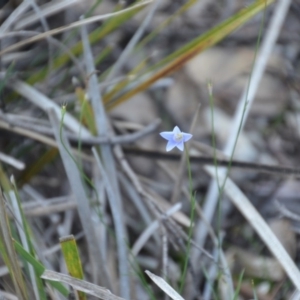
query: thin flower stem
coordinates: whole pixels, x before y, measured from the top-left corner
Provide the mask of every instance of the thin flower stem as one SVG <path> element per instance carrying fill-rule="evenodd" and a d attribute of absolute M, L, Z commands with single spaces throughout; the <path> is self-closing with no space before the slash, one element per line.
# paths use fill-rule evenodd
<path fill-rule="evenodd" d="M 59 130 L 60 142 L 61 140 L 62 145 L 68 154 L 74 162 L 78 169 L 82 179 L 83 179 L 84 183 L 87 183 L 95 193 L 95 195 L 98 203 L 99 197 L 98 192 L 96 188 L 90 178 L 84 173 L 82 165 L 81 160 L 77 161 L 64 143 L 63 136 L 63 129 L 64 119 L 66 112 L 66 107 L 64 104 L 61 109 L 61 118 Z M 100 211 L 97 208 L 97 212 L 101 220 L 102 220 L 102 216 Z M 79 138 L 78 150 L 81 151 L 81 147 L 80 140 Z M 80 133 L 81 131 L 81 126 L 80 128 Z M 85 185 L 82 186 L 86 187 Z"/>
<path fill-rule="evenodd" d="M 190 220 L 191 220 L 188 234 L 188 239 L 186 253 L 183 270 L 182 275 L 180 281 L 180 288 L 179 290 L 181 294 L 182 292 L 186 277 L 187 272 L 187 268 L 189 260 L 191 244 L 191 240 L 192 236 L 193 226 L 195 215 L 195 195 L 193 195 L 193 185 L 191 167 L 190 162 L 189 155 L 186 145 L 185 148 L 184 147 L 187 163 L 188 175 L 189 179 L 189 183 L 190 201 L 191 205 Z"/>
<path fill-rule="evenodd" d="M 218 170 L 218 165 L 216 149 L 217 149 L 216 144 L 216 137 L 214 123 L 215 125 L 214 118 L 214 101 L 212 89 L 212 83 L 210 80 L 207 85 L 208 85 L 209 99 L 210 108 L 211 116 L 211 122 L 212 130 L 211 128 L 212 134 L 212 141 L 213 153 L 213 157 L 216 174 L 217 176 Z M 218 176 L 215 177 L 218 179 L 216 179 L 219 191 L 219 194 L 221 191 L 221 187 Z"/>

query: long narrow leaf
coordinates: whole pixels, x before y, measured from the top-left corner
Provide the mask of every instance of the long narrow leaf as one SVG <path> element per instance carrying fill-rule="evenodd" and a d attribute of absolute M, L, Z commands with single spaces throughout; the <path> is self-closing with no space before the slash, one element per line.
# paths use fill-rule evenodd
<path fill-rule="evenodd" d="M 146 269 L 146 273 L 157 286 L 161 288 L 164 292 L 174 300 L 184 300 L 166 281 L 162 278 L 154 274 L 147 270 Z"/>
<path fill-rule="evenodd" d="M 25 260 L 33 266 L 36 271 L 37 275 L 40 276 L 43 274 L 46 268 L 29 253 L 22 247 L 22 245 L 15 240 L 13 240 L 16 251 L 22 256 L 24 260 Z M 49 281 L 49 282 L 51 285 L 52 286 L 64 296 L 67 297 L 69 293 L 69 292 L 65 286 L 58 282 Z"/>
<path fill-rule="evenodd" d="M 6 210 L 5 202 L 1 188 L 0 191 L 0 232 L 1 232 L 0 236 L 1 242 L 0 244 L 2 253 L 5 253 L 6 262 L 14 285 L 16 294 L 20 300 L 28 299 L 28 297 L 23 278 L 21 269 L 19 264 L 17 255 L 13 246 L 10 227 L 9 225 L 8 218 Z"/>
<path fill-rule="evenodd" d="M 129 20 L 136 14 L 144 8 L 143 4 L 130 9 L 121 11 L 122 13 L 113 17 L 108 19 L 103 25 L 97 28 L 89 34 L 89 41 L 92 45 L 99 42 L 102 39 L 108 34 L 118 28 L 127 21 Z M 27 81 L 29 84 L 33 84 L 42 80 L 46 77 L 47 73 L 47 69 L 46 67 L 32 75 Z M 67 64 L 70 60 L 69 54 L 65 53 L 56 58 L 53 63 L 53 68 L 57 69 Z M 81 54 L 83 50 L 82 42 L 80 41 L 71 47 L 70 51 L 73 55 L 77 56 Z M 102 54 L 105 55 L 105 53 Z"/>
<path fill-rule="evenodd" d="M 83 279 L 83 273 L 82 266 L 77 246 L 76 241 L 73 235 L 72 235 L 61 238 L 60 239 L 60 243 L 62 251 L 67 268 L 70 275 L 71 276 L 78 279 Z M 79 300 L 85 300 L 86 296 L 84 292 L 78 292 L 78 294 Z"/>
<path fill-rule="evenodd" d="M 12 180 L 14 189 L 15 190 L 10 192 L 10 197 L 16 220 L 16 223 L 20 238 L 24 249 L 33 255 L 34 253 L 34 249 L 31 242 L 31 234 L 25 217 L 23 211 L 18 191 L 14 183 L 14 180 Z M 34 268 L 30 265 L 28 265 L 29 274 L 32 286 L 36 299 L 46 299 L 46 294 L 41 279 L 36 274 Z"/>
<path fill-rule="evenodd" d="M 45 271 L 42 276 L 43 279 L 49 280 L 63 282 L 70 285 L 77 290 L 79 290 L 86 293 L 94 296 L 95 297 L 105 300 L 126 300 L 123 298 L 121 298 L 113 294 L 107 289 L 88 282 L 71 277 L 71 276 L 59 273 L 49 270 L 45 270 Z"/>
<path fill-rule="evenodd" d="M 182 67 L 186 63 L 194 57 L 206 49 L 214 45 L 245 23 L 251 18 L 272 3 L 275 0 L 259 0 L 249 7 L 242 10 L 234 16 L 214 28 L 203 35 L 195 39 L 191 42 L 169 56 L 151 69 L 160 67 L 162 65 L 168 64 L 159 71 L 131 90 L 122 95 L 116 99 L 112 99 L 104 95 L 103 100 L 109 110 L 127 100 L 136 94 L 150 87 L 154 83 L 160 79 L 173 73 Z"/>

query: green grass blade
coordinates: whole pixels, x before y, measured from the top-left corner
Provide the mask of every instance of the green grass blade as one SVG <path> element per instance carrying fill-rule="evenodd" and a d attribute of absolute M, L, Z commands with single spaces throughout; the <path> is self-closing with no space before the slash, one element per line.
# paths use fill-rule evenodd
<path fill-rule="evenodd" d="M 0 237 L 1 241 L 0 246 L 1 252 L 8 268 L 14 285 L 16 295 L 17 295 L 18 299 L 23 300 L 28 299 L 27 291 L 25 285 L 23 277 L 21 268 L 19 264 L 18 258 L 12 242 L 11 230 L 9 224 L 5 201 L 2 192 L 0 188 Z"/>
<path fill-rule="evenodd" d="M 152 69 L 162 66 L 187 53 L 192 55 L 195 50 L 197 54 L 214 45 L 218 42 L 243 25 L 258 13 L 265 9 L 275 1 L 273 0 L 257 0 L 255 3 L 243 9 L 239 12 L 213 28 L 202 35 L 196 38 L 162 60 L 151 68 Z"/>
<path fill-rule="evenodd" d="M 104 0 L 96 0 L 92 7 L 86 12 L 84 16 L 86 17 L 84 18 L 91 16 L 92 14 L 95 10 L 102 2 Z"/>
<path fill-rule="evenodd" d="M 159 25 L 158 25 L 156 29 L 155 29 L 149 34 L 137 45 L 136 50 L 140 49 L 143 47 L 158 35 L 164 28 L 170 24 L 183 13 L 196 3 L 197 3 L 197 0 L 189 0 L 181 6 L 175 13 L 165 20 Z"/>
<path fill-rule="evenodd" d="M 0 185 L 3 189 L 5 193 L 8 193 L 10 190 L 11 189 L 10 182 L 5 173 L 3 167 L 1 163 L 0 164 Z"/>
<path fill-rule="evenodd" d="M 27 183 L 35 176 L 44 169 L 45 166 L 52 162 L 56 159 L 58 155 L 58 151 L 57 148 L 51 148 L 47 150 L 42 154 L 41 154 L 40 158 L 31 164 L 23 171 L 19 177 L 18 184 L 18 186 L 22 186 Z"/>
<path fill-rule="evenodd" d="M 107 58 L 110 53 L 111 55 L 111 53 L 113 49 L 112 45 L 108 45 L 104 48 L 103 48 L 101 52 L 97 55 L 96 54 L 95 61 L 95 65 L 98 65 L 99 64 Z"/>
<path fill-rule="evenodd" d="M 7 82 L 12 76 L 14 67 L 14 63 L 11 63 L 7 69 L 5 73 L 4 79 L 0 81 L 0 93 L 2 93 L 2 91 L 5 86 Z"/>
<path fill-rule="evenodd" d="M 95 120 L 92 107 L 86 97 L 86 91 L 80 87 L 77 87 L 75 91 L 78 101 L 80 105 L 80 118 L 79 116 L 80 123 L 82 123 L 87 126 L 90 131 L 93 135 L 97 135 L 97 128 L 96 130 Z"/>
<path fill-rule="evenodd" d="M 22 245 L 15 240 L 13 240 L 14 245 L 16 250 L 22 257 L 25 260 L 33 266 L 36 272 L 37 276 L 39 276 L 40 277 L 46 269 L 39 261 L 24 249 Z M 69 295 L 69 291 L 68 290 L 65 286 L 58 282 L 48 281 L 50 285 L 58 291 L 64 296 L 66 297 Z"/>
<path fill-rule="evenodd" d="M 245 23 L 255 15 L 272 3 L 275 0 L 258 0 L 252 5 L 242 10 L 232 17 L 212 29 L 201 36 L 195 39 L 177 51 L 176 51 L 149 69 L 147 70 L 149 71 L 160 68 L 161 66 L 166 65 L 165 67 L 161 68 L 158 72 L 151 76 L 143 82 L 116 99 L 112 99 L 104 95 L 103 99 L 108 109 L 111 109 L 117 105 L 127 100 L 136 94 L 148 88 L 158 80 L 173 73 L 182 67 L 186 63 L 194 57 L 206 49 L 214 45 Z"/>
<path fill-rule="evenodd" d="M 77 246 L 76 241 L 73 235 L 69 235 L 71 236 L 67 236 L 60 239 L 60 243 L 65 262 L 70 276 L 71 276 L 78 279 L 83 279 L 83 273 L 82 266 Z M 83 292 L 81 292 L 79 290 L 78 294 L 79 300 L 86 300 L 86 294 Z"/>
<path fill-rule="evenodd" d="M 239 297 L 239 295 L 241 287 L 242 282 L 244 275 L 244 270 L 243 270 L 240 275 L 239 278 L 237 286 L 233 300 L 237 300 Z"/>
<path fill-rule="evenodd" d="M 17 187 L 16 187 L 14 179 L 12 179 L 13 191 L 10 192 L 10 197 L 16 220 L 16 226 L 18 230 L 21 242 L 25 250 L 29 252 L 34 256 L 35 254 L 35 250 L 32 244 L 31 239 L 32 234 L 31 233 L 30 228 L 24 214 L 22 207 L 20 198 Z M 40 277 L 36 273 L 35 269 L 30 265 L 28 265 L 28 269 L 31 282 L 34 293 L 37 299 L 46 300 L 47 298 L 43 283 Z"/>

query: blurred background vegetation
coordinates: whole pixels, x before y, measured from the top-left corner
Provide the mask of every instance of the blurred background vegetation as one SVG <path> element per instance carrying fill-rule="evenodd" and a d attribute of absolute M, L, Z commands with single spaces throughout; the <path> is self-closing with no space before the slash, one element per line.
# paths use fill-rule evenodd
<path fill-rule="evenodd" d="M 298 250 L 299 216 L 299 100 L 299 56 L 300 1 L 172 0 L 118 1 L 102 0 L 0 1 L 0 183 L 2 192 L 0 199 L 0 299 L 300 299 L 300 279 Z M 170 153 L 165 151 L 165 142 L 158 134 L 162 131 L 171 131 L 176 125 L 193 136 L 186 149 L 191 163 L 191 180 L 185 155 L 176 149 Z"/>

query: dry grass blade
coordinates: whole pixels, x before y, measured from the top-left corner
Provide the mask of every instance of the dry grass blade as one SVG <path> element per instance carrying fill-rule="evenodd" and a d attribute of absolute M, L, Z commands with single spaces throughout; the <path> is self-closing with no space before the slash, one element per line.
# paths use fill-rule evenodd
<path fill-rule="evenodd" d="M 294 292 L 289 299 L 290 300 L 300 300 L 300 291 L 299 290 L 295 290 Z"/>
<path fill-rule="evenodd" d="M 155 205 L 156 206 L 162 211 L 166 211 L 172 208 L 173 206 L 168 201 L 153 190 L 147 189 L 148 188 L 144 189 L 142 195 L 148 200 L 151 205 Z M 191 226 L 191 221 L 189 217 L 184 213 L 180 211 L 176 211 L 178 212 L 175 212 L 172 218 L 178 223 L 183 226 L 187 228 Z"/>
<path fill-rule="evenodd" d="M 120 56 L 109 74 L 106 79 L 106 83 L 111 81 L 116 77 L 131 53 L 134 49 L 134 48 L 152 19 L 159 5 L 160 1 L 154 1 L 154 2 L 151 7 L 148 14 L 141 25 L 140 25 L 138 29 L 126 47 L 122 52 Z"/>
<path fill-rule="evenodd" d="M 10 191 L 9 195 L 11 200 L 12 206 L 13 211 L 16 223 L 16 225 L 20 238 L 22 245 L 27 252 L 30 253 L 30 249 L 26 234 L 25 224 L 23 223 L 22 212 L 20 209 L 16 195 L 14 191 Z M 37 300 L 41 299 L 39 294 L 38 289 L 37 283 L 35 279 L 35 274 L 33 266 L 30 264 L 28 264 L 28 269 L 31 282 L 33 289 L 34 294 Z"/>
<path fill-rule="evenodd" d="M 41 277 L 42 278 L 48 280 L 56 281 L 67 284 L 71 286 L 75 289 L 104 300 L 123 300 L 125 299 L 114 295 L 107 289 L 85 281 L 77 279 L 68 275 L 63 274 L 49 270 L 46 270 Z"/>
<path fill-rule="evenodd" d="M 79 2 L 78 0 L 66 0 L 62 1 L 58 0 L 60 1 L 52 1 L 41 6 L 40 8 L 40 12 L 41 16 L 46 17 L 54 14 L 66 9 L 66 8 Z M 39 16 L 34 15 L 36 14 L 32 14 L 28 16 L 23 18 L 17 22 L 14 26 L 15 30 L 19 30 L 31 25 L 37 21 L 39 20 Z"/>
<path fill-rule="evenodd" d="M 181 203 L 177 203 L 165 212 L 165 214 L 161 216 L 160 220 L 156 220 L 151 223 L 142 233 L 136 241 L 133 246 L 131 251 L 136 257 L 140 251 L 149 239 L 159 228 L 160 223 L 161 219 L 170 217 L 171 216 L 181 209 L 182 206 Z"/>
<path fill-rule="evenodd" d="M 0 153 L 0 161 L 1 161 L 10 165 L 19 170 L 23 170 L 25 168 L 25 164 L 22 162 L 12 157 L 1 152 Z"/>
<path fill-rule="evenodd" d="M 6 207 L 5 200 L 2 193 L 2 191 L 0 188 L 0 242 L 5 249 L 3 249 L 2 254 L 7 256 L 6 264 L 10 272 L 11 277 L 13 282 L 18 299 L 23 300 L 28 299 L 22 275 L 22 271 L 20 267 L 18 262 L 18 258 L 13 245 L 11 233 L 8 221 L 8 216 L 6 211 Z"/>
<path fill-rule="evenodd" d="M 127 194 L 129 198 L 132 202 L 138 211 L 138 213 L 147 225 L 151 224 L 152 220 L 152 219 L 147 209 L 138 192 L 131 183 L 122 173 L 118 173 L 118 177 L 126 194 Z"/>
<path fill-rule="evenodd" d="M 291 0 L 257 0 L 246 6 L 240 1 L 223 1 L 193 0 L 179 1 L 157 0 L 114 1 L 92 0 L 10 1 L 0 9 L 0 66 L 0 149 L 0 189 L 4 190 L 2 203 L 0 198 L 0 299 L 38 300 L 79 298 L 111 300 L 150 299 L 179 300 L 204 299 L 234 300 L 238 298 L 268 300 L 272 298 L 300 300 L 298 293 L 291 294 L 300 288 L 300 259 L 297 255 L 297 223 L 300 219 L 300 206 L 296 199 L 300 193 L 300 157 L 296 154 L 300 143 L 299 116 L 300 85 L 297 80 L 297 67 L 300 63 L 300 44 L 293 43 L 300 28 L 300 18 L 295 18 L 298 8 Z M 166 142 L 158 133 L 176 125 L 194 136 L 182 152 L 175 148 L 166 152 Z M 73 268 L 58 259 L 73 260 L 75 255 L 59 246 L 59 237 L 74 235 L 78 241 L 77 261 L 82 260 L 82 273 L 75 275 L 79 264 Z M 212 209 L 213 217 L 201 206 L 214 203 L 207 199 L 208 188 L 215 176 L 222 181 L 225 170 L 229 179 L 225 187 L 219 182 L 219 207 Z M 230 154 L 215 147 L 225 147 L 232 131 L 236 147 Z M 23 187 L 19 194 L 14 182 L 9 180 L 11 171 L 15 174 L 18 185 Z M 280 221 L 266 225 L 268 217 L 279 217 Z M 276 37 L 280 29 L 280 51 L 276 51 Z M 274 199 L 280 200 L 277 211 L 274 205 Z M 266 255 L 258 254 L 262 246 Z M 249 197 L 251 204 L 240 191 Z M 240 104 L 232 99 L 243 100 Z"/>
<path fill-rule="evenodd" d="M 300 220 L 300 216 L 298 214 L 294 213 L 293 212 L 289 210 L 277 200 L 275 200 L 275 205 L 283 216 L 292 220 L 297 221 L 299 222 Z"/>
<path fill-rule="evenodd" d="M 49 31 L 50 29 L 47 20 L 46 21 L 45 16 L 42 15 L 39 7 L 36 3 L 35 0 L 28 0 L 25 2 L 30 2 L 32 8 L 44 31 L 45 32 Z M 53 50 L 50 40 L 49 42 L 49 37 L 47 37 L 48 49 L 48 66 L 49 70 L 51 70 L 53 63 Z"/>
<path fill-rule="evenodd" d="M 0 28 L 0 35 L 7 31 L 12 24 L 17 20 L 20 18 L 20 17 L 30 6 L 31 5 L 29 1 L 23 1 L 18 7 L 18 8 L 13 11 L 10 15 L 3 23 Z"/>
<path fill-rule="evenodd" d="M 107 19 L 121 14 L 130 11 L 128 10 L 132 10 L 140 8 L 152 2 L 152 0 L 147 0 L 149 1 L 144 1 L 138 4 L 126 9 L 114 13 L 104 14 L 106 15 L 96 16 L 92 17 L 72 23 L 69 25 L 64 26 L 51 30 L 48 31 L 44 33 L 38 34 L 34 37 L 28 39 L 17 43 L 7 48 L 0 52 L 0 57 L 4 54 L 12 51 L 24 46 L 35 42 L 46 38 L 63 32 L 75 28 L 92 23 Z M 0 33 L 0 40 L 2 36 Z"/>
<path fill-rule="evenodd" d="M 53 131 L 49 127 L 45 128 L 42 126 L 37 127 L 36 125 L 28 126 L 23 123 L 23 125 L 9 122 L 0 120 L 0 128 L 12 132 L 16 133 L 23 136 L 40 142 L 47 145 L 57 148 L 57 143 L 52 138 L 48 138 L 47 135 L 53 135 Z M 157 120 L 147 126 L 143 129 L 139 131 L 129 134 L 119 136 L 111 137 L 85 137 L 81 139 L 82 145 L 90 146 L 104 144 L 116 145 L 117 144 L 126 144 L 131 143 L 137 140 L 145 137 L 151 133 L 156 130 L 161 121 Z M 25 164 L 13 158 L 0 154 L 0 160 L 15 167 L 16 168 L 21 170 L 25 168 Z M 78 142 L 78 136 L 73 134 L 67 133 L 67 136 L 70 141 Z M 89 158 L 84 153 L 80 153 L 74 149 L 74 153 L 87 159 Z M 0 113 L 0 118 L 2 117 Z"/>
<path fill-rule="evenodd" d="M 102 282 L 103 284 L 111 289 L 111 285 L 105 263 L 102 258 L 97 238 L 91 216 L 92 215 L 88 200 L 81 178 L 78 167 L 73 159 L 70 155 L 71 152 L 69 144 L 63 134 L 60 140 L 60 129 L 59 127 L 60 121 L 54 109 L 49 109 L 49 115 L 55 134 L 55 136 L 63 163 L 72 189 L 77 203 L 79 216 L 84 230 L 91 261 L 92 271 L 95 282 Z"/>
<path fill-rule="evenodd" d="M 123 284 L 123 285 L 127 284 L 129 285 L 129 275 L 128 264 L 126 238 L 125 224 L 123 218 L 121 203 L 116 197 L 112 186 L 106 173 L 103 165 L 95 148 L 93 146 L 92 151 L 96 159 L 97 164 L 100 170 L 101 175 L 103 178 L 105 184 L 105 188 L 108 196 L 115 226 L 116 238 L 118 249 L 118 254 L 119 262 L 118 266 L 120 274 L 119 273 L 120 279 L 120 285 Z M 129 299 L 130 295 L 130 291 L 128 286 L 122 290 L 122 285 L 120 291 L 121 295 L 126 296 L 126 299 Z"/>
<path fill-rule="evenodd" d="M 113 145 L 120 144 L 129 144 L 143 138 L 157 130 L 158 126 L 160 125 L 161 121 L 160 119 L 156 119 L 151 123 L 140 130 L 136 131 L 132 133 L 109 137 L 108 136 L 98 137 L 81 137 L 80 142 L 81 140 L 82 145 L 87 145 L 91 146 L 103 144 L 109 144 Z M 44 135 L 52 136 L 54 131 L 49 128 L 48 124 L 43 125 L 41 124 L 37 126 L 36 122 L 25 122 L 21 120 L 18 120 L 18 115 L 13 115 L 5 114 L 0 112 L 0 127 L 4 129 L 29 136 L 31 136 L 30 133 L 40 133 Z M 79 139 L 77 134 L 66 133 L 69 140 L 72 141 L 78 142 Z M 10 164 L 14 165 L 16 168 L 21 168 L 21 166 L 25 167 L 24 164 L 14 159 L 15 165 L 11 160 Z M 8 157 L 3 154 L 3 157 L 0 152 L 0 160 L 6 161 L 5 160 L 6 157 L 9 164 Z"/>
<path fill-rule="evenodd" d="M 267 6 L 271 4 L 275 0 L 260 0 L 255 2 L 254 4 L 243 10 L 236 16 L 229 21 L 228 20 L 220 25 L 218 25 L 222 27 L 222 30 L 216 26 L 213 33 L 209 32 L 203 36 L 201 42 L 199 41 L 187 50 L 183 51 L 180 55 L 172 60 L 166 65 L 153 74 L 148 73 L 148 75 L 145 75 L 145 79 L 140 83 L 135 84 L 129 91 L 125 89 L 124 94 L 120 95 L 115 99 L 111 99 L 109 93 L 104 96 L 104 102 L 109 110 L 116 106 L 131 98 L 135 95 L 147 89 L 160 79 L 165 77 L 179 70 L 185 64 L 199 53 L 212 46 L 218 42 L 230 33 L 235 29 L 240 26 L 254 15 Z M 219 34 L 216 34 L 216 31 L 219 31 Z"/>
<path fill-rule="evenodd" d="M 46 145 L 52 146 L 53 147 L 57 147 L 56 141 L 51 138 L 45 137 L 45 135 L 40 134 L 30 131 L 32 130 L 27 130 L 20 127 L 17 127 L 9 125 L 10 124 L 3 121 L 0 121 L 0 128 L 16 133 L 29 138 L 40 142 Z"/>
<path fill-rule="evenodd" d="M 146 273 L 156 285 L 160 287 L 164 292 L 174 300 L 185 300 L 162 278 L 154 274 L 147 270 L 146 269 Z"/>
<path fill-rule="evenodd" d="M 18 300 L 18 298 L 14 295 L 10 293 L 6 292 L 0 291 L 0 299 L 7 300 Z"/>
<path fill-rule="evenodd" d="M 24 214 L 25 216 L 30 217 L 46 216 L 57 213 L 64 212 L 69 211 L 67 210 L 72 210 L 77 208 L 77 203 L 74 201 L 67 201 L 64 203 L 54 203 L 53 205 L 49 204 L 47 204 L 47 206 L 36 207 L 29 209 L 25 209 Z"/>
<path fill-rule="evenodd" d="M 43 94 L 24 82 L 16 80 L 9 83 L 9 86 L 14 90 L 26 98 L 31 102 L 41 109 L 46 112 L 51 108 L 53 108 L 58 116 L 61 112 L 61 108 L 47 97 Z M 91 135 L 89 131 L 84 127 L 70 114 L 66 112 L 64 120 L 64 125 L 68 127 L 71 130 L 76 133 L 80 133 L 84 137 L 90 137 Z"/>
<path fill-rule="evenodd" d="M 116 230 L 116 236 L 118 247 L 118 264 L 120 280 L 120 294 L 126 299 L 130 299 L 130 285 L 128 265 L 128 258 L 126 240 L 126 227 L 122 217 L 122 204 L 117 177 L 115 162 L 111 147 L 110 145 L 104 145 L 98 150 L 100 150 L 104 163 L 104 167 L 102 170 L 102 165 L 100 159 L 97 159 L 100 170 L 103 177 L 106 182 L 106 186 L 109 197 L 110 200 L 114 202 L 111 206 L 113 213 L 114 223 Z M 98 136 L 109 136 L 110 132 L 110 128 L 108 124 L 108 121 L 99 90 L 94 61 L 88 37 L 86 26 L 81 26 L 81 34 L 84 51 L 84 58 L 87 71 L 89 75 L 88 88 L 89 97 L 91 101 Z M 93 149 L 94 156 L 98 157 L 95 149 Z"/>
<path fill-rule="evenodd" d="M 50 37 L 46 37 L 50 47 L 50 43 L 59 49 L 67 55 L 68 55 L 70 59 L 74 64 L 78 70 L 81 76 L 82 81 L 84 77 L 83 74 L 84 74 L 80 64 L 77 59 L 75 55 L 72 53 L 68 47 L 57 39 L 54 38 L 49 36 Z M 27 31 L 9 32 L 2 34 L 2 37 L 29 37 L 34 36 L 40 32 L 25 30 Z M 7 61 L 5 62 L 12 62 L 16 60 L 16 57 L 12 56 L 10 57 L 9 53 L 6 57 L 2 59 Z"/>
<path fill-rule="evenodd" d="M 230 178 L 227 178 L 224 189 L 225 192 L 232 202 L 239 210 L 248 221 L 258 234 L 264 242 L 270 251 L 276 258 L 286 272 L 290 279 L 294 284 L 296 288 L 300 289 L 300 272 L 299 270 L 287 252 L 273 232 L 268 225 L 255 208 L 248 199 L 242 192 L 234 183 Z M 216 178 L 216 174 L 214 168 L 210 168 L 206 167 L 205 170 L 214 178 Z M 224 182 L 226 174 L 219 174 L 219 180 Z"/>
<path fill-rule="evenodd" d="M 277 3 L 276 9 L 269 26 L 268 31 L 260 49 L 251 74 L 249 85 L 245 86 L 243 94 L 239 101 L 232 124 L 230 136 L 225 147 L 224 154 L 227 155 L 231 155 L 234 151 L 236 140 L 246 121 L 256 94 L 258 87 L 263 75 L 272 50 L 275 44 L 287 12 L 291 1 L 282 0 Z M 212 182 L 209 188 L 205 203 L 203 209 L 204 214 L 206 215 L 206 219 L 211 223 L 217 204 L 219 190 L 216 182 Z M 203 247 L 207 236 L 207 230 L 201 221 L 197 225 L 197 235 L 196 239 L 198 244 Z M 193 255 L 193 261 L 198 261 L 200 253 Z M 220 173 L 225 172 L 225 168 L 217 170 Z"/>

